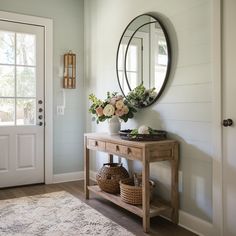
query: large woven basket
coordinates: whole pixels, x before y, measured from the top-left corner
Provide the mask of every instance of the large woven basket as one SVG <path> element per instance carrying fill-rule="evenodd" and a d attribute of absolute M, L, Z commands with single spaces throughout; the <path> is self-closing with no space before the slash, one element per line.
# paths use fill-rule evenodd
<path fill-rule="evenodd" d="M 98 172 L 96 176 L 96 179 L 98 184 L 101 189 L 102 190 L 106 192 L 115 194 L 120 192 L 120 188 L 119 181 L 123 179 L 129 178 L 129 174 L 125 168 L 119 163 L 105 163 L 101 169 Z"/>
<path fill-rule="evenodd" d="M 129 204 L 136 205 L 142 205 L 142 186 L 134 186 L 134 180 L 129 178 L 128 179 L 124 179 L 120 181 L 120 192 L 121 200 Z M 149 180 L 150 186 L 150 200 L 152 197 L 152 193 L 155 186 L 155 183 L 151 180 Z"/>

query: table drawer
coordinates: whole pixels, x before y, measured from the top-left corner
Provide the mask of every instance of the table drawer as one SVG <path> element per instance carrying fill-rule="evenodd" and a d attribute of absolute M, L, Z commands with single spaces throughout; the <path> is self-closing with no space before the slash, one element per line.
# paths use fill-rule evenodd
<path fill-rule="evenodd" d="M 127 147 L 127 156 L 132 157 L 139 160 L 142 160 L 142 149 L 140 148 L 131 147 Z"/>
<path fill-rule="evenodd" d="M 97 140 L 92 139 L 88 139 L 87 145 L 89 149 L 98 150 L 102 151 L 103 149 L 105 152 L 105 142 Z"/>
<path fill-rule="evenodd" d="M 140 160 L 142 159 L 142 149 L 133 147 L 130 147 L 123 145 L 112 143 L 107 142 L 106 145 L 106 151 L 115 154 L 120 155 L 126 157 L 131 157 L 135 159 Z"/>
<path fill-rule="evenodd" d="M 106 151 L 114 154 L 121 155 L 126 155 L 127 153 L 127 148 L 126 146 L 113 143 L 111 143 L 107 142 L 106 145 Z"/>

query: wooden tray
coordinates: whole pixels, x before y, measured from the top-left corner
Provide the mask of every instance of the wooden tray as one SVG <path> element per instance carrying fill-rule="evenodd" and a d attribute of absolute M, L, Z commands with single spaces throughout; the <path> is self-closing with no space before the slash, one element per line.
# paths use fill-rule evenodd
<path fill-rule="evenodd" d="M 130 134 L 132 130 L 128 129 L 126 130 L 122 130 L 119 132 L 121 139 L 133 141 L 156 141 L 163 140 L 167 138 L 167 132 L 163 130 L 154 130 L 155 134 L 138 134 L 132 135 Z"/>

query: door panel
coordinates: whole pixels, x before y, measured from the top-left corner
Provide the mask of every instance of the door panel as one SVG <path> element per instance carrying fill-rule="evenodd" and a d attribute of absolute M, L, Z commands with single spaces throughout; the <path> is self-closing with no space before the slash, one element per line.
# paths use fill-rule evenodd
<path fill-rule="evenodd" d="M 3 136 L 0 136 L 0 151 L 1 149 L 0 156 L 0 172 L 7 171 L 8 171 L 9 165 L 8 166 L 9 160 L 9 136 L 5 136 L 7 135 Z"/>
<path fill-rule="evenodd" d="M 41 120 L 44 124 L 44 27 L 29 25 L 20 23 L 0 21 L 0 151 L 0 188 L 4 187 L 29 184 L 44 182 L 44 125 L 40 126 L 38 125 Z M 42 120 L 38 119 L 39 114 L 43 116 Z M 37 102 L 41 99 L 42 103 Z"/>
<path fill-rule="evenodd" d="M 35 168 L 35 159 L 36 155 L 35 140 L 35 135 L 33 134 L 24 134 L 26 135 L 19 134 L 21 135 L 17 135 L 17 169 Z"/>
<path fill-rule="evenodd" d="M 223 80 L 223 119 L 231 118 L 235 122 L 232 126 L 224 127 L 223 130 L 223 208 L 224 210 L 223 215 L 224 223 L 223 221 L 224 233 L 225 236 L 236 236 L 236 226 L 235 222 L 236 216 L 236 186 L 235 182 L 236 178 L 236 114 L 235 104 L 236 81 L 235 77 L 236 75 L 236 45 L 235 47 L 236 39 L 236 29 L 235 25 L 236 19 L 236 0 L 224 0 L 223 3 Z"/>

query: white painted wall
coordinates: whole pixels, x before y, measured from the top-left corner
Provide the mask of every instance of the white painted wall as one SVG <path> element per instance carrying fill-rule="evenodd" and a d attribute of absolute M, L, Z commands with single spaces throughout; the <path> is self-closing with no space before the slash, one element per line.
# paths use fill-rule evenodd
<path fill-rule="evenodd" d="M 84 53 L 83 36 L 84 17 L 83 0 L 14 0 L 0 0 L 0 10 L 49 18 L 53 19 L 53 71 L 54 75 L 53 82 L 53 98 L 54 108 L 53 112 L 54 116 L 53 120 L 54 126 L 54 131 L 53 138 L 54 142 L 53 147 L 53 170 L 54 174 L 68 173 L 82 171 L 83 169 L 83 137 L 85 120 L 84 119 L 84 89 L 83 80 L 84 58 L 83 51 Z M 62 87 L 63 67 L 63 54 L 67 52 L 70 50 L 77 54 L 77 88 L 72 90 L 66 90 L 66 107 L 64 116 L 56 116 L 56 106 L 62 104 L 62 95 L 61 91 Z"/>
<path fill-rule="evenodd" d="M 87 97 L 91 92 L 102 98 L 106 97 L 106 91 L 119 91 L 116 75 L 115 61 L 118 43 L 124 29 L 131 20 L 138 15 L 145 13 L 152 12 L 162 17 L 170 35 L 173 52 L 173 65 L 169 81 L 163 94 L 157 103 L 150 107 L 139 111 L 134 120 L 122 125 L 122 128 L 134 128 L 142 124 L 148 125 L 154 128 L 161 128 L 169 131 L 169 136 L 180 141 L 180 155 L 181 161 L 180 168 L 183 177 L 181 189 L 181 209 L 190 214 L 210 222 L 212 218 L 212 95 L 212 83 L 211 72 L 212 68 L 211 51 L 211 44 L 214 39 L 211 38 L 211 14 L 212 0 L 151 0 L 147 1 L 141 0 L 85 0 L 85 74 Z M 170 171 L 167 163 L 151 165 L 151 177 L 157 180 L 157 193 L 166 197 L 169 193 L 169 179 Z M 92 122 L 90 114 L 87 114 L 87 129 L 91 131 L 104 131 L 107 126 L 106 122 L 98 125 Z M 101 163 L 94 161 L 91 167 L 95 170 L 100 167 Z M 132 164 L 128 167 L 139 169 L 138 163 Z"/>

